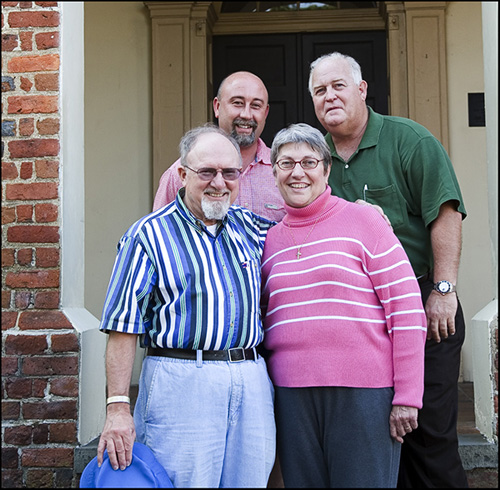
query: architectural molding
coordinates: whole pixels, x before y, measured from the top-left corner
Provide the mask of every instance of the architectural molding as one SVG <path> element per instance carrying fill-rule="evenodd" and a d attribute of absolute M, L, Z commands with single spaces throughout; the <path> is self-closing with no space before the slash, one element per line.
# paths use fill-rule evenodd
<path fill-rule="evenodd" d="M 382 2 L 383 8 L 383 14 L 385 19 L 388 42 L 389 104 L 389 113 L 396 116 L 405 117 L 409 117 L 408 100 L 408 69 L 407 50 L 406 27 L 406 18 L 404 2 L 397 1 Z"/>
<path fill-rule="evenodd" d="M 404 2 L 406 13 L 408 72 L 408 94 L 409 118 L 418 122 L 431 131 L 441 142 L 449 153 L 448 115 L 447 88 L 445 18 L 446 2 L 435 1 L 427 2 L 411 2 Z"/>
<path fill-rule="evenodd" d="M 195 126 L 205 123 L 210 117 L 210 107 L 208 95 L 211 90 L 211 64 L 208 63 L 213 23 L 217 20 L 211 2 L 144 2 L 150 11 L 152 22 L 152 72 L 153 120 L 153 185 L 155 189 L 162 173 L 178 158 L 178 143 L 185 132 Z"/>
<path fill-rule="evenodd" d="M 221 14 L 214 28 L 214 35 L 249 34 L 258 34 L 304 32 L 354 31 L 385 30 L 384 20 L 381 18 L 378 7 L 371 9 L 333 10 L 284 12 L 265 12 Z"/>

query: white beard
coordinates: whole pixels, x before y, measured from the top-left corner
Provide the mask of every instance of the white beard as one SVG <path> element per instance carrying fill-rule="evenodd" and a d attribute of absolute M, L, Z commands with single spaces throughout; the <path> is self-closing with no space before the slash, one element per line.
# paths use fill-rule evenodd
<path fill-rule="evenodd" d="M 226 201 L 216 201 L 218 202 L 211 201 L 205 196 L 202 197 L 201 204 L 202 210 L 207 220 L 222 220 L 226 215 L 229 209 L 230 205 L 230 198 L 228 194 Z"/>

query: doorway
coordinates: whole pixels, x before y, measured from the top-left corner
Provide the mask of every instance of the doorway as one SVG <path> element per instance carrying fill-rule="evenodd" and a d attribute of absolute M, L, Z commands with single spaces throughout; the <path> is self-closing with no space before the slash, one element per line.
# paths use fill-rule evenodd
<path fill-rule="evenodd" d="M 230 73 L 241 70 L 249 71 L 260 77 L 268 89 L 270 109 L 262 138 L 269 147 L 275 135 L 278 131 L 292 123 L 301 122 L 307 123 L 324 133 L 324 129 L 316 118 L 308 89 L 309 67 L 312 61 L 324 54 L 337 51 L 350 55 L 358 61 L 361 66 L 363 77 L 368 83 L 368 92 L 367 103 L 376 111 L 383 114 L 388 114 L 388 89 L 386 37 L 385 31 L 358 32 L 298 33 L 213 36 L 213 78 L 214 96 L 222 80 Z"/>

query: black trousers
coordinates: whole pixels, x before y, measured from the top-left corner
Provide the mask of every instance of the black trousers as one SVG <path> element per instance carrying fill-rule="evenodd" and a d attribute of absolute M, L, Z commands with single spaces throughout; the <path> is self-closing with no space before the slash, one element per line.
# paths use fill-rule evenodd
<path fill-rule="evenodd" d="M 465 323 L 461 306 L 459 302 L 455 320 L 456 334 L 438 343 L 433 340 L 426 341 L 425 354 L 425 369 L 423 407 L 418 414 L 418 428 L 405 436 L 402 446 L 398 482 L 398 488 L 468 488 L 468 483 L 458 450 L 457 420 L 458 416 L 458 384 L 461 348 L 465 339 Z M 421 285 L 422 299 L 424 306 L 432 290 L 432 282 L 429 280 Z"/>

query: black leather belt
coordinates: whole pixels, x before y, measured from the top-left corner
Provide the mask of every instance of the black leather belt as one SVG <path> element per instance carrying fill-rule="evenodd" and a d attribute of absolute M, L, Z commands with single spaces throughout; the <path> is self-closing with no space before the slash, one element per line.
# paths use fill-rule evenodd
<path fill-rule="evenodd" d="M 233 348 L 228 350 L 202 350 L 202 360 L 207 361 L 222 361 L 239 362 L 247 360 L 256 360 L 256 357 L 254 349 Z M 153 348 L 149 347 L 147 350 L 147 356 L 156 356 L 192 360 L 197 360 L 197 350 L 183 349 Z"/>
<path fill-rule="evenodd" d="M 421 276 L 417 277 L 417 281 L 421 284 L 422 284 L 429 280 L 433 281 L 433 271 L 430 271 L 425 274 Z"/>

